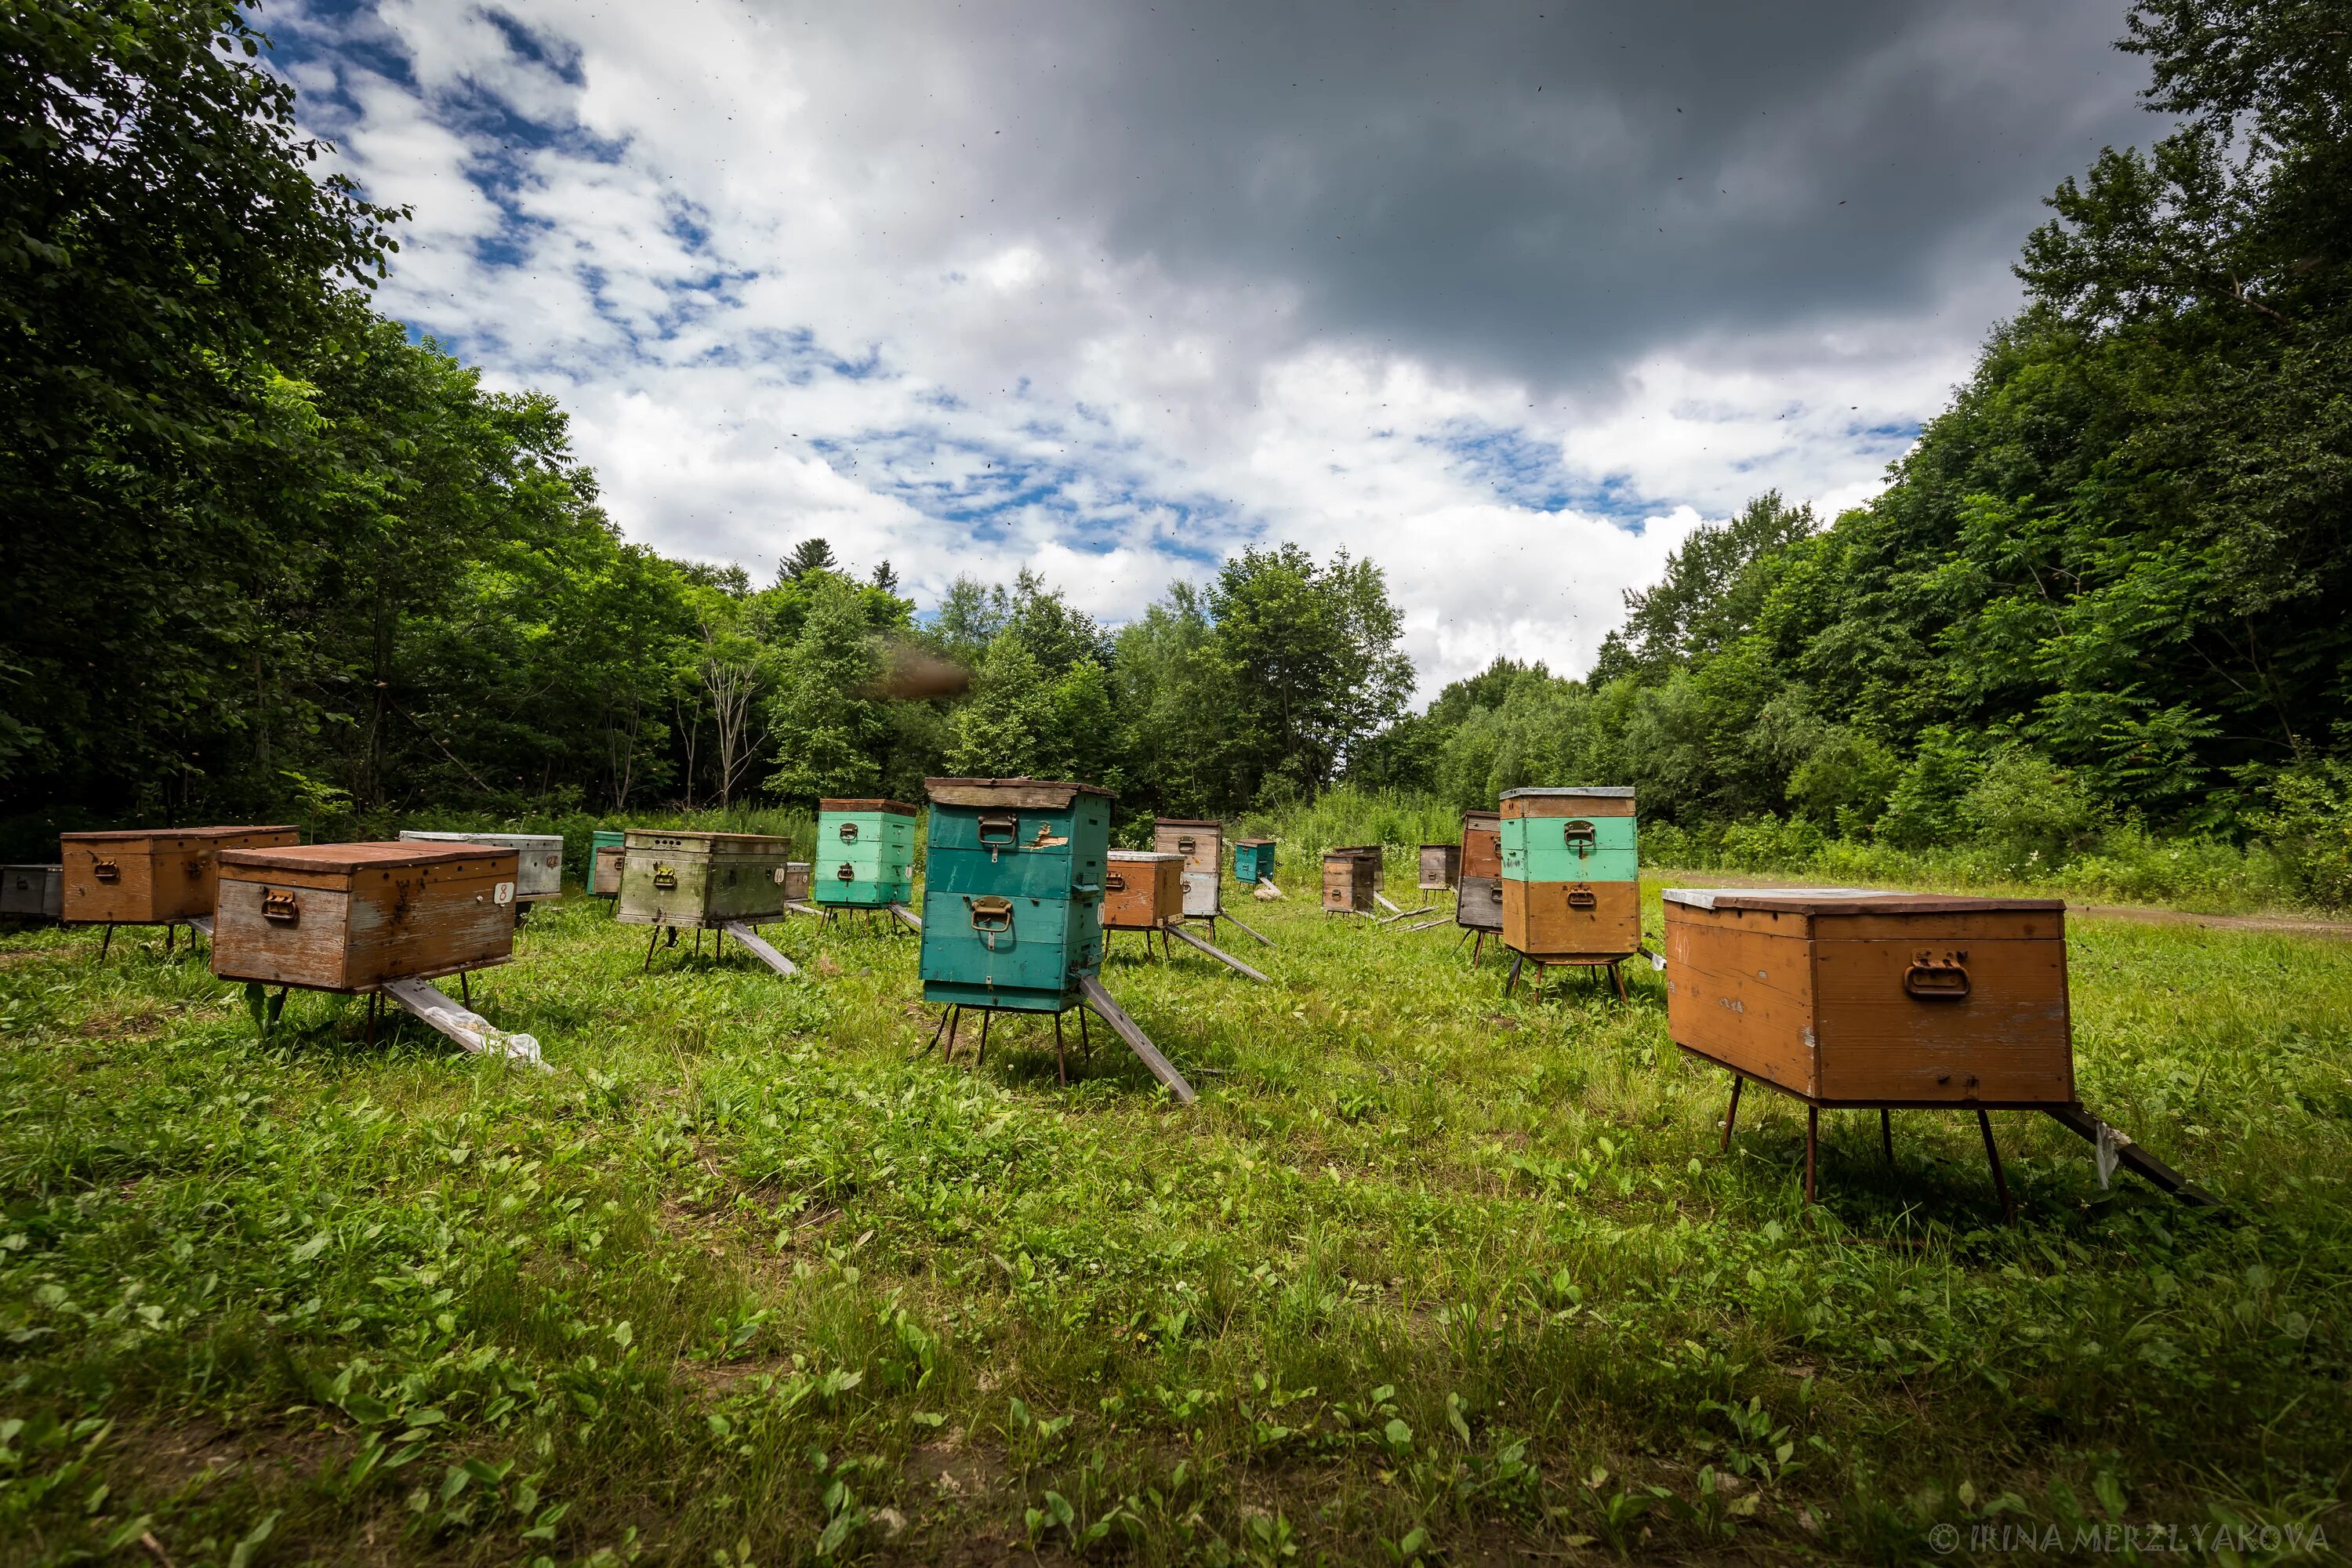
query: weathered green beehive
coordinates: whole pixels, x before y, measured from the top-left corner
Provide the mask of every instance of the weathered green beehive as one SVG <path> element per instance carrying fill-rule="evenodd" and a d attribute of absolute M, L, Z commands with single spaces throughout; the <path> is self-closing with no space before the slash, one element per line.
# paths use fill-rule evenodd
<path fill-rule="evenodd" d="M 1276 864 L 1276 841 L 1272 839 L 1241 839 L 1234 844 L 1233 868 L 1234 879 L 1244 887 L 1255 887 L 1259 881 L 1272 879 Z"/>
<path fill-rule="evenodd" d="M 626 852 L 615 917 L 619 921 L 686 929 L 722 928 L 731 921 L 754 923 L 782 919 L 792 897 L 790 840 L 779 837 L 694 830 L 630 830 L 625 837 Z"/>
<path fill-rule="evenodd" d="M 1082 980 L 1096 973 L 1101 956 L 1100 914 L 1113 795 L 1097 785 L 1024 779 L 927 778 L 929 806 L 919 973 L 927 1003 L 1056 1014 L 1079 1004 Z"/>
<path fill-rule="evenodd" d="M 813 877 L 813 897 L 819 906 L 877 909 L 911 902 L 916 806 L 886 799 L 827 799 L 820 801 Z"/>

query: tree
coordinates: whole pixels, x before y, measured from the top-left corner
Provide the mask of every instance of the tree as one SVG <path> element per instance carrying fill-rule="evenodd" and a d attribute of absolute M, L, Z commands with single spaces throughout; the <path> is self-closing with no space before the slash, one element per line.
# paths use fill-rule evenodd
<path fill-rule="evenodd" d="M 767 782 L 770 789 L 793 799 L 871 794 L 883 772 L 878 753 L 889 730 L 877 703 L 856 695 L 881 676 L 885 659 L 859 587 L 827 573 L 814 578 L 811 600 L 797 638 L 781 656 L 768 718 L 779 764 Z"/>
<path fill-rule="evenodd" d="M 816 573 L 831 573 L 838 570 L 833 552 L 827 542 L 820 537 L 801 541 L 779 565 L 779 583 L 801 581 Z"/>

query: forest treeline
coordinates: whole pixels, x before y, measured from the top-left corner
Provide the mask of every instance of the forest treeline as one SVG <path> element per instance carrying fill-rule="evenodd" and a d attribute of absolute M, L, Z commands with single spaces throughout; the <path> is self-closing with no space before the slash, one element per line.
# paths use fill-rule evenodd
<path fill-rule="evenodd" d="M 927 772 L 1067 773 L 1117 787 L 1126 813 L 1227 814 L 1307 801 L 1337 780 L 1475 805 L 1519 783 L 1634 783 L 1655 831 L 1701 855 L 1740 834 L 1801 858 L 1822 844 L 1989 847 L 2021 870 L 2137 840 L 2270 847 L 2302 897 L 2352 901 L 2352 609 L 2346 539 L 2352 480 L 2352 45 L 2327 8 L 2291 0 L 2147 0 L 2121 42 L 2152 68 L 2148 102 L 2176 122 L 2150 149 L 2110 152 L 2057 192 L 2017 266 L 2028 299 L 1874 501 L 1831 521 L 1769 493 L 1678 550 L 1580 681 L 1503 659 L 1412 715 L 1397 608 L 1374 563 L 1250 549 L 1119 628 L 1097 626 L 1045 581 L 962 582 L 920 616 L 887 563 L 845 563 L 777 519 L 793 550 L 773 581 L 659 555 L 619 537 L 551 400 L 486 392 L 475 372 L 371 306 L 403 217 L 311 168 L 319 153 L 237 5 L 5 0 L 0 24 L 0 854 L 36 854 L 59 826 L 144 818 L 639 812 L 916 789 Z M 893 681 L 922 659 L 971 672 L 968 692 L 897 700 Z"/>

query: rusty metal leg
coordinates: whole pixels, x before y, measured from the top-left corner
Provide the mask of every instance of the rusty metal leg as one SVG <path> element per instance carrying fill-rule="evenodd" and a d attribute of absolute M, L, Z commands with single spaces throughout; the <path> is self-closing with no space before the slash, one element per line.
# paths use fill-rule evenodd
<path fill-rule="evenodd" d="M 1809 1205 L 1815 1202 L 1818 1154 L 1819 1107 L 1808 1106 L 1805 1159 L 1804 1202 Z"/>
<path fill-rule="evenodd" d="M 1883 1148 L 1887 1164 L 1891 1167 L 1895 1163 L 1891 1129 L 1891 1111 L 1885 1108 L 1881 1108 Z"/>
<path fill-rule="evenodd" d="M 169 957 L 174 952 L 176 937 L 176 922 L 166 921 L 166 935 L 165 956 Z"/>
<path fill-rule="evenodd" d="M 951 1064 L 958 1042 L 961 1007 L 958 1005 L 950 1007 L 946 1047 L 942 1061 Z"/>
<path fill-rule="evenodd" d="M 1727 1154 L 1731 1142 L 1744 1079 L 1741 1075 L 1735 1073 L 1732 1090 L 1725 1120 L 1721 1146 L 1721 1152 Z"/>
<path fill-rule="evenodd" d="M 946 1028 L 947 1021 L 953 1008 L 943 1008 L 933 1035 L 926 1045 L 916 1052 L 910 1059 L 914 1059 L 929 1054 L 930 1050 L 937 1047 Z"/>
<path fill-rule="evenodd" d="M 115 927 L 114 921 L 108 921 L 102 940 L 100 958 L 102 962 L 107 956 Z"/>
<path fill-rule="evenodd" d="M 1054 1019 L 1057 1062 L 1057 1079 L 1062 1086 L 1066 1087 L 1066 1062 L 1061 1015 L 1056 1013 Z"/>
<path fill-rule="evenodd" d="M 1091 1048 L 1087 1020 L 1087 1012 L 1082 1006 L 1078 1011 L 1079 1030 L 1081 1037 L 1082 1057 L 1090 1062 Z"/>
<path fill-rule="evenodd" d="M 1614 981 L 1621 1002 L 1630 1004 L 1630 996 L 1619 963 L 1613 961 L 1609 966 L 1610 974 Z"/>
<path fill-rule="evenodd" d="M 1475 939 L 1471 962 L 1473 968 L 1476 967 L 1480 962 L 1483 953 L 1484 930 L 1478 930 L 1475 933 Z"/>
<path fill-rule="evenodd" d="M 693 942 L 693 956 L 698 960 L 702 929 L 698 926 L 695 928 Z"/>
<path fill-rule="evenodd" d="M 662 929 L 656 925 L 651 929 L 647 946 L 641 973 L 649 973 L 651 960 L 658 943 Z"/>
<path fill-rule="evenodd" d="M 988 1032 L 993 1010 L 992 1008 L 982 1008 L 982 1022 L 975 1066 L 976 1070 L 984 1067 Z"/>
<path fill-rule="evenodd" d="M 2016 1206 L 2007 1184 L 1987 1112 L 1979 1107 L 1978 1113 L 1981 1131 L 1998 1195 L 2007 1222 L 2014 1224 L 2016 1216 Z"/>
<path fill-rule="evenodd" d="M 1515 952 L 1503 994 L 1507 998 L 1511 995 L 1524 963 L 1524 955 Z"/>

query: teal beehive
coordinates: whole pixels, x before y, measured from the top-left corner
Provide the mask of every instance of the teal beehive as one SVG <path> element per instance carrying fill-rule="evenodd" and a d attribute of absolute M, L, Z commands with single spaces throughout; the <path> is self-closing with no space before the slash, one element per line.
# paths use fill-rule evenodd
<path fill-rule="evenodd" d="M 911 902 L 916 806 L 886 799 L 827 799 L 820 801 L 811 890 L 817 905 L 839 908 L 881 909 Z"/>
<path fill-rule="evenodd" d="M 929 804 L 920 969 L 926 1002 L 1056 1015 L 1079 1003 L 1082 980 L 1096 973 L 1101 956 L 1100 911 L 1113 795 L 1096 785 L 1022 779 L 929 779 L 925 782 Z"/>
<path fill-rule="evenodd" d="M 1234 879 L 1244 887 L 1253 887 L 1262 880 L 1270 880 L 1274 874 L 1276 859 L 1276 841 L 1271 839 L 1242 839 L 1234 842 L 1233 858 Z"/>
<path fill-rule="evenodd" d="M 618 897 L 623 864 L 625 853 L 625 830 L 592 829 L 588 889 L 593 897 Z"/>

